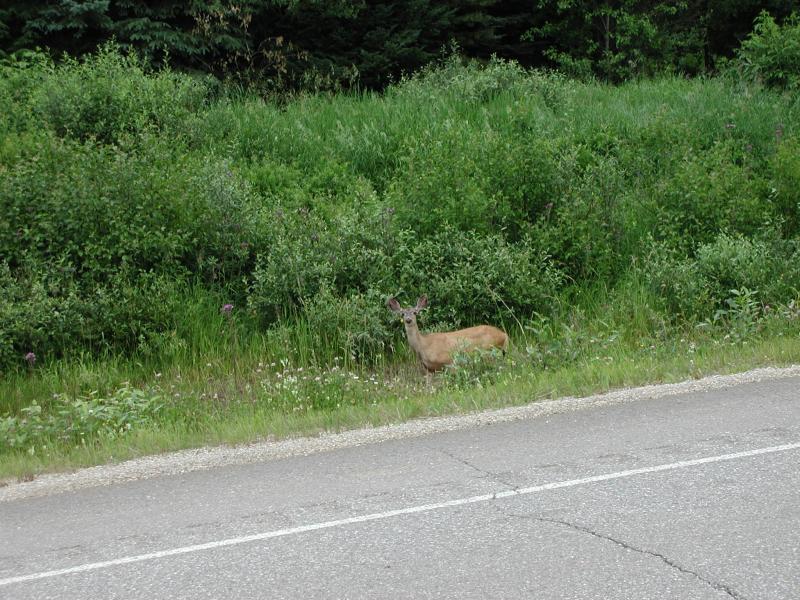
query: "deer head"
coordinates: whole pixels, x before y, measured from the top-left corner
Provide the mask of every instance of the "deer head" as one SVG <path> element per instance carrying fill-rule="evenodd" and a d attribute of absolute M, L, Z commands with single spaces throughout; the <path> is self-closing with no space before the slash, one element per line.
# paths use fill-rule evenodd
<path fill-rule="evenodd" d="M 387 307 L 392 311 L 400 314 L 403 321 L 407 328 L 416 326 L 416 315 L 422 310 L 427 307 L 428 302 L 427 297 L 424 295 L 418 298 L 416 306 L 411 308 L 402 308 L 396 298 L 392 297 L 387 302 Z"/>

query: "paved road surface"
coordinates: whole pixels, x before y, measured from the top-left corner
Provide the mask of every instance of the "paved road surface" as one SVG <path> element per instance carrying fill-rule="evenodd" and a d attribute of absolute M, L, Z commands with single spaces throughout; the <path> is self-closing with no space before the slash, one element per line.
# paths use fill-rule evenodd
<path fill-rule="evenodd" d="M 362 598 L 787 599 L 800 599 L 800 378 L 793 377 L 718 390 L 616 405 L 291 458 L 157 478 L 0 503 L 0 599 L 40 598 Z"/>

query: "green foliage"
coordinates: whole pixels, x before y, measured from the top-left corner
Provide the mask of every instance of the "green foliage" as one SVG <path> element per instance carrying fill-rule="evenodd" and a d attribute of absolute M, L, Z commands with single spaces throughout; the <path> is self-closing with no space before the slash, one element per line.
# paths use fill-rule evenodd
<path fill-rule="evenodd" d="M 69 136 L 81 140 L 93 138 L 106 143 L 118 142 L 127 134 L 155 130 L 178 132 L 188 116 L 202 107 L 209 91 L 203 80 L 164 70 L 150 74 L 135 54 L 122 55 L 114 45 L 110 44 L 80 61 L 68 59 L 56 67 L 45 62 L 42 66 L 44 73 L 29 101 L 33 118 L 51 128 L 61 137 Z"/>
<path fill-rule="evenodd" d="M 751 239 L 740 236 L 733 237 L 722 233 L 714 241 L 699 246 L 694 259 L 662 244 L 655 244 L 641 266 L 641 275 L 672 314 L 691 319 L 710 319 L 714 316 L 729 315 L 745 298 L 748 307 L 756 296 L 763 303 L 786 303 L 792 301 L 800 289 L 800 270 L 797 244 L 774 238 Z"/>
<path fill-rule="evenodd" d="M 745 76 L 750 79 L 760 81 L 769 86 L 781 89 L 795 90 L 800 88 L 800 17 L 794 13 L 780 26 L 769 12 L 763 11 L 756 19 L 752 33 L 742 44 L 737 53 L 738 62 Z"/>
<path fill-rule="evenodd" d="M 390 314 L 385 309 L 385 295 L 375 290 L 354 294 L 344 297 L 334 294 L 329 288 L 323 287 L 318 293 L 303 304 L 303 323 L 312 339 L 306 341 L 307 345 L 317 350 L 319 359 L 323 364 L 332 362 L 332 357 L 344 357 L 356 363 L 369 364 L 388 352 L 396 333 Z"/>
<path fill-rule="evenodd" d="M 397 248 L 395 288 L 408 292 L 410 301 L 415 300 L 415 294 L 424 290 L 430 298 L 431 306 L 425 318 L 427 322 L 442 322 L 464 325 L 503 316 L 526 315 L 536 312 L 547 312 L 562 282 L 562 275 L 553 265 L 551 259 L 531 237 L 511 245 L 500 235 L 481 235 L 471 232 L 463 232 L 444 226 L 441 231 L 427 238 L 416 240 L 411 232 L 405 232 L 402 237 L 403 243 Z"/>
<path fill-rule="evenodd" d="M 701 70 L 702 43 L 699 37 L 700 31 L 687 15 L 689 8 L 689 2 L 644 2 L 637 0 L 578 2 L 570 0 L 539 0 L 538 7 L 546 15 L 542 23 L 530 29 L 524 36 L 531 41 L 544 41 L 548 46 L 544 52 L 545 56 L 567 73 L 585 79 L 597 75 L 607 80 L 619 81 L 638 76 L 662 73 L 671 68 L 696 72 Z"/>
<path fill-rule="evenodd" d="M 779 147 L 772 160 L 774 195 L 775 205 L 781 220 L 782 229 L 787 237 L 800 235 L 800 174 L 800 138 L 792 137 L 783 142 L 783 125 L 778 125 L 775 133 L 779 143 Z"/>
<path fill-rule="evenodd" d="M 329 220 L 303 206 L 294 210 L 275 209 L 272 215 L 267 244 L 268 251 L 258 257 L 253 274 L 248 303 L 263 323 L 270 323 L 290 313 L 300 305 L 329 289 L 342 296 L 363 293 L 373 287 L 383 287 L 391 271 L 387 214 L 378 214 L 355 207 Z"/>
<path fill-rule="evenodd" d="M 6 263 L 0 263 L 0 291 L 5 300 L 0 307 L 0 365 L 3 369 L 24 367 L 24 355 L 34 351 L 40 364 L 80 350 L 95 352 L 139 351 L 145 354 L 157 354 L 164 351 L 164 332 L 169 331 L 181 310 L 184 288 L 170 277 L 122 270 L 108 276 L 106 280 L 89 284 L 80 280 L 72 266 L 64 261 L 43 262 L 27 258 L 18 268 L 12 271 Z"/>
<path fill-rule="evenodd" d="M 719 231 L 751 235 L 773 223 L 779 218 L 765 179 L 759 175 L 753 164 L 752 148 L 742 147 L 741 142 L 727 141 L 716 143 L 711 149 L 689 153 L 679 165 L 675 174 L 657 185 L 658 206 L 663 238 L 668 239 L 683 239 L 690 243 L 707 242 L 714 238 Z M 731 123 L 725 126 L 732 128 L 736 125 Z"/>
<path fill-rule="evenodd" d="M 162 395 L 124 385 L 106 398 L 94 393 L 83 396 L 72 397 L 66 394 L 56 394 L 48 403 L 47 408 L 35 403 L 21 409 L 19 416 L 9 415 L 0 415 L 0 451 L 24 450 L 31 454 L 40 453 L 50 445 L 76 445 L 91 444 L 100 439 L 118 438 L 154 422 L 165 407 L 165 399 Z"/>
<path fill-rule="evenodd" d="M 0 307 L 0 369 L 26 371 L 25 353 L 35 352 L 38 368 L 60 357 L 129 354 L 155 362 L 178 355 L 195 360 L 222 336 L 235 349 L 249 336 L 276 337 L 290 359 L 327 365 L 335 355 L 369 365 L 394 352 L 401 333 L 383 304 L 391 294 L 408 303 L 425 292 L 432 305 L 421 317 L 423 328 L 440 329 L 489 321 L 511 330 L 533 316 L 546 317 L 580 290 L 623 285 L 634 276 L 649 286 L 654 320 L 711 319 L 736 290 L 749 289 L 762 304 L 791 302 L 798 288 L 796 240 L 798 217 L 797 109 L 789 97 L 756 87 L 744 98 L 728 80 L 691 81 L 675 78 L 614 87 L 578 83 L 497 59 L 484 66 L 453 59 L 394 85 L 383 95 L 308 95 L 280 105 L 255 98 L 212 97 L 206 85 L 167 70 L 153 72 L 109 46 L 95 56 L 55 65 L 38 53 L 5 64 L 0 81 L 0 212 L 0 287 L 11 302 Z M 235 327 L 221 328 L 219 306 L 236 305 Z"/>
<path fill-rule="evenodd" d="M 457 389 L 481 388 L 491 385 L 496 382 L 502 377 L 504 368 L 500 362 L 503 357 L 503 352 L 495 348 L 491 350 L 477 350 L 469 352 L 460 351 L 455 353 L 452 364 L 447 366 L 444 373 L 445 385 Z"/>

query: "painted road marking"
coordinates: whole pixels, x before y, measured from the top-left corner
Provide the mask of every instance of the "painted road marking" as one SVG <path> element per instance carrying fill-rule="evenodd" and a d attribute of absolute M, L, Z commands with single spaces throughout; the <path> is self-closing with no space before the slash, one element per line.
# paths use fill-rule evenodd
<path fill-rule="evenodd" d="M 496 500 L 511 497 L 522 496 L 548 490 L 565 488 L 646 474 L 673 470 L 707 464 L 793 450 L 800 449 L 800 442 L 734 453 L 676 462 L 641 468 L 509 490 L 435 503 L 323 522 L 221 540 L 99 562 L 85 564 L 72 567 L 0 579 L 0 586 L 37 580 L 101 569 L 109 567 L 162 558 L 292 535 L 353 524 L 385 519 L 397 516 L 421 513 L 447 508 Z"/>

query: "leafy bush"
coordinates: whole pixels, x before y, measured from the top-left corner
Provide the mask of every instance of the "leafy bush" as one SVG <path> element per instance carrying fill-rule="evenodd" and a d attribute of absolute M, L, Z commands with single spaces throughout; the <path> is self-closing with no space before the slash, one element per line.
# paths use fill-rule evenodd
<path fill-rule="evenodd" d="M 711 242 L 721 231 L 733 234 L 753 235 L 775 222 L 778 217 L 774 204 L 770 201 L 768 185 L 755 169 L 747 148 L 732 141 L 717 142 L 707 151 L 689 151 L 673 175 L 663 179 L 656 187 L 658 213 L 660 230 L 658 234 L 662 239 L 671 240 L 690 250 L 698 244 Z"/>
<path fill-rule="evenodd" d="M 0 417 L 0 451 L 25 450 L 31 453 L 40 452 L 49 444 L 91 444 L 99 439 L 119 437 L 153 422 L 165 406 L 165 399 L 159 394 L 125 385 L 106 398 L 95 394 L 73 397 L 63 394 L 57 394 L 48 403 L 47 408 L 35 403 L 21 409 L 21 416 L 5 415 Z"/>
<path fill-rule="evenodd" d="M 529 89 L 530 83 L 529 72 L 514 61 L 505 60 L 494 57 L 485 67 L 471 61 L 463 61 L 459 55 L 454 53 L 439 63 L 423 69 L 415 76 L 405 81 L 403 85 L 396 88 L 395 93 L 424 96 L 430 98 L 430 94 L 443 94 L 457 98 L 471 104 L 487 102 L 516 88 Z"/>
<path fill-rule="evenodd" d="M 411 143 L 397 176 L 391 181 L 386 195 L 388 204 L 397 210 L 398 223 L 423 235 L 430 235 L 447 225 L 466 231 L 486 233 L 503 229 L 512 237 L 517 237 L 526 222 L 533 222 L 542 215 L 546 207 L 558 193 L 557 173 L 553 149 L 547 140 L 531 135 L 520 135 L 513 137 L 489 127 L 463 129 L 454 124 L 445 124 L 442 129 L 430 131 Z"/>
<path fill-rule="evenodd" d="M 14 264 L 23 251 L 45 260 L 65 260 L 73 266 L 82 280 L 101 281 L 121 268 L 172 274 L 178 277 L 192 271 L 209 280 L 239 276 L 247 266 L 258 238 L 258 211 L 246 188 L 236 177 L 225 162 L 188 155 L 179 156 L 158 141 L 141 152 L 130 152 L 118 147 L 104 147 L 43 136 L 16 158 L 13 169 L 0 170 L 0 211 L 9 218 L 0 229 L 0 253 Z"/>
<path fill-rule="evenodd" d="M 287 314 L 326 289 L 340 296 L 363 293 L 373 287 L 380 287 L 387 279 L 391 269 L 390 251 L 389 213 L 356 207 L 330 219 L 304 207 L 291 211 L 275 208 L 267 237 L 268 252 L 259 256 L 254 269 L 248 299 L 249 305 L 263 323 L 269 324 Z"/>
<path fill-rule="evenodd" d="M 7 263 L 0 263 L 0 294 L 5 299 L 0 305 L 0 370 L 24 366 L 23 356 L 32 351 L 40 362 L 52 360 L 78 349 L 101 351 L 139 350 L 162 351 L 162 334 L 171 328 L 186 295 L 182 285 L 171 278 L 150 273 L 135 273 L 123 270 L 110 276 L 105 282 L 90 285 L 81 284 L 75 275 L 75 269 L 67 262 L 41 262 L 29 259 L 12 272 Z"/>
<path fill-rule="evenodd" d="M 783 89 L 796 90 L 800 85 L 800 18 L 796 13 L 786 19 L 783 25 L 778 25 L 772 16 L 764 10 L 756 19 L 753 31 L 743 43 L 737 53 L 737 58 L 746 77 L 760 81 L 766 85 Z"/>
<path fill-rule="evenodd" d="M 674 249 L 662 243 L 654 243 L 640 266 L 640 274 L 650 287 L 655 296 L 660 298 L 662 304 L 669 314 L 678 318 L 693 319 L 702 318 L 710 314 L 713 303 L 707 284 L 697 264 Z"/>
<path fill-rule="evenodd" d="M 392 320 L 385 308 L 385 295 L 375 290 L 370 290 L 363 294 L 359 293 L 344 298 L 336 296 L 329 288 L 324 287 L 303 305 L 303 320 L 313 338 L 309 345 L 317 349 L 321 357 L 327 359 L 331 357 L 342 356 L 361 363 L 368 363 L 387 352 L 396 334 L 396 329 L 389 326 Z"/>
<path fill-rule="evenodd" d="M 774 175 L 775 203 L 785 237 L 797 236 L 800 232 L 800 191 L 800 138 L 794 137 L 781 141 L 783 134 L 783 127 L 779 126 L 776 130 L 776 135 L 780 143 L 772 161 L 772 167 Z"/>
<path fill-rule="evenodd" d="M 100 48 L 96 54 L 88 55 L 80 61 L 65 57 L 63 64 L 56 66 L 46 63 L 41 65 L 45 73 L 36 87 L 31 90 L 30 103 L 34 117 L 61 136 L 84 140 L 92 138 L 104 143 L 118 142 L 126 134 L 151 130 L 164 130 L 176 133 L 189 115 L 203 106 L 209 91 L 203 80 L 167 70 L 149 73 L 135 54 L 122 55 L 112 43 Z"/>
<path fill-rule="evenodd" d="M 690 318 L 711 318 L 716 310 L 731 311 L 746 297 L 748 307 L 754 297 L 761 303 L 786 303 L 795 298 L 800 288 L 800 249 L 795 242 L 789 242 L 776 238 L 750 239 L 744 237 L 721 234 L 712 242 L 700 245 L 694 258 L 688 257 L 664 244 L 655 244 L 641 266 L 641 274 L 672 314 Z"/>
<path fill-rule="evenodd" d="M 408 302 L 414 301 L 417 295 L 426 293 L 431 301 L 429 322 L 446 322 L 456 324 L 473 324 L 500 316 L 525 315 L 534 312 L 547 312 L 563 281 L 561 273 L 554 267 L 550 258 L 531 238 L 526 238 L 515 244 L 508 243 L 501 235 L 480 235 L 443 226 L 441 231 L 427 238 L 417 240 L 414 233 L 407 231 L 403 233 L 395 255 L 396 274 L 393 286 L 409 295 Z"/>

